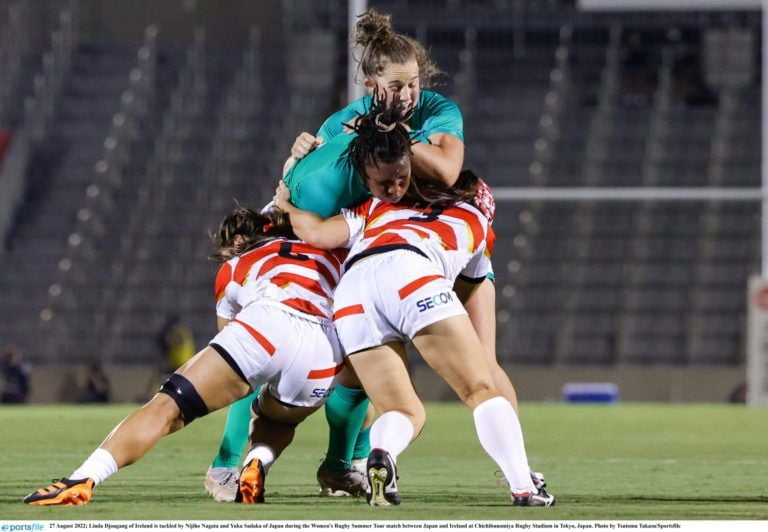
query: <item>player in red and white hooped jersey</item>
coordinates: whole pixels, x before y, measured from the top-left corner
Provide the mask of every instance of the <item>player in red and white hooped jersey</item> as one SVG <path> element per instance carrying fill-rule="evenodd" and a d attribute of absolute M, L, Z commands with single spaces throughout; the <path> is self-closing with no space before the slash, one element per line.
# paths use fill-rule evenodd
<path fill-rule="evenodd" d="M 269 392 L 282 403 L 305 407 L 320 407 L 332 387 L 332 380 L 342 369 L 332 322 L 333 293 L 339 281 L 345 250 L 321 250 L 295 239 L 281 237 L 257 240 L 250 244 L 241 234 L 234 237 L 235 247 L 245 249 L 223 263 L 217 274 L 215 283 L 217 319 L 223 327 L 209 344 L 241 374 L 254 389 L 261 384 L 269 383 Z M 232 217 L 259 219 L 264 216 L 248 209 L 239 209 Z M 237 219 L 235 227 L 244 223 Z"/>
<path fill-rule="evenodd" d="M 333 291 L 338 283 L 341 273 L 341 265 L 347 253 L 344 249 L 329 251 L 319 249 L 297 240 L 280 238 L 265 243 L 232 258 L 221 266 L 216 276 L 215 287 L 217 316 L 231 320 L 249 303 L 257 301 L 264 305 L 279 305 L 282 310 L 298 312 L 304 318 L 323 323 L 332 317 Z"/>
<path fill-rule="evenodd" d="M 224 407 L 248 395 L 259 385 L 264 385 L 258 400 L 253 402 L 254 416 L 251 427 L 251 447 L 239 480 L 239 501 L 248 503 L 264 501 L 264 480 L 269 467 L 291 441 L 297 425 L 324 403 L 343 367 L 343 355 L 331 317 L 332 294 L 340 278 L 342 259 L 337 253 L 314 248 L 295 240 L 284 212 L 273 211 L 265 213 L 239 208 L 222 222 L 217 238 L 217 251 L 210 258 L 223 262 L 216 279 L 218 333 L 207 346 L 170 376 L 156 395 L 113 429 L 98 448 L 72 474 L 26 496 L 24 502 L 31 505 L 81 505 L 89 502 L 94 488 L 122 468 L 140 459 L 164 436 L 179 430 L 197 418 Z"/>
<path fill-rule="evenodd" d="M 408 132 L 399 122 L 402 112 L 393 104 L 360 117 L 350 153 L 374 199 L 325 220 L 312 212 L 299 210 L 290 203 L 290 191 L 281 184 L 273 200 L 277 206 L 289 213 L 294 232 L 303 240 L 320 248 L 333 249 L 343 245 L 350 249 L 344 273 L 334 295 L 334 321 L 348 361 L 380 415 L 371 428 L 371 450 L 366 467 L 369 486 L 365 494 L 370 505 L 399 504 L 396 459 L 419 434 L 427 416 L 409 377 L 405 342 L 410 339 L 427 363 L 446 381 L 473 413 L 480 444 L 499 466 L 509 484 L 514 506 L 552 506 L 555 498 L 535 486 L 530 474 L 520 423 L 512 405 L 496 387 L 479 338 L 454 288 L 454 283 L 477 287 L 491 270 L 488 255 L 488 222 L 479 210 L 468 203 L 477 193 L 477 177 L 468 172 L 451 189 L 435 181 L 412 180 Z M 471 287 L 460 290 L 471 294 Z"/>
<path fill-rule="evenodd" d="M 476 257 L 481 270 L 490 271 L 490 248 L 487 253 L 477 253 L 487 249 L 488 219 L 471 204 L 461 203 L 425 208 L 404 202 L 389 203 L 373 197 L 357 207 L 341 210 L 349 226 L 351 246 L 346 264 L 348 268 L 355 262 L 373 254 L 388 250 L 401 248 L 413 251 L 441 265 L 447 278 L 455 279 L 470 257 Z"/>
<path fill-rule="evenodd" d="M 467 316 L 462 302 L 453 289 L 456 279 L 474 285 L 480 284 L 491 270 L 487 237 L 488 227 L 486 218 L 471 205 L 464 203 L 424 209 L 404 201 L 394 205 L 374 198 L 354 209 L 341 211 L 348 226 L 350 254 L 345 264 L 345 275 L 335 294 L 334 317 L 339 335 L 346 352 L 351 353 L 393 341 L 406 341 L 431 325 L 454 316 Z M 373 298 L 364 290 L 359 289 L 358 284 L 369 284 L 377 286 L 378 295 Z M 376 298 L 381 298 L 381 304 L 374 304 L 375 311 L 365 307 Z M 387 292 L 382 291 L 381 286 L 398 288 Z"/>

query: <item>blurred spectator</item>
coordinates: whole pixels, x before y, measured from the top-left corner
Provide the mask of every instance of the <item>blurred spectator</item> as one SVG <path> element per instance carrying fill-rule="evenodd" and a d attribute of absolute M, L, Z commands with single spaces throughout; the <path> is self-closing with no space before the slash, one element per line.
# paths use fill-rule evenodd
<path fill-rule="evenodd" d="M 628 108 L 642 108 L 647 106 L 651 103 L 656 79 L 656 69 L 649 51 L 645 45 L 640 32 L 634 32 L 629 35 L 626 44 L 621 48 L 620 56 L 622 79 L 621 105 Z"/>
<path fill-rule="evenodd" d="M 681 101 L 690 106 L 713 106 L 718 104 L 717 94 L 708 86 L 703 74 L 701 57 L 697 49 L 683 45 L 677 49 L 672 69 L 675 96 L 676 100 Z"/>
<path fill-rule="evenodd" d="M 195 355 L 195 350 L 193 334 L 186 326 L 182 324 L 179 316 L 175 314 L 168 317 L 157 337 L 157 342 L 164 356 L 165 364 L 165 369 L 167 373 L 172 373 L 178 368 Z"/>
<path fill-rule="evenodd" d="M 747 384 L 744 382 L 736 386 L 729 395 L 728 402 L 736 404 L 742 404 L 746 403 L 747 393 Z"/>
<path fill-rule="evenodd" d="M 104 403 L 109 402 L 110 396 L 110 384 L 101 362 L 98 358 L 94 357 L 89 360 L 86 372 L 85 381 L 80 399 L 81 403 Z"/>
<path fill-rule="evenodd" d="M 4 380 L 4 384 L 0 398 L 0 402 L 5 403 L 26 403 L 29 391 L 29 376 L 31 367 L 30 364 L 24 361 L 23 350 L 17 345 L 11 344 L 5 347 L 0 358 L 0 370 Z"/>

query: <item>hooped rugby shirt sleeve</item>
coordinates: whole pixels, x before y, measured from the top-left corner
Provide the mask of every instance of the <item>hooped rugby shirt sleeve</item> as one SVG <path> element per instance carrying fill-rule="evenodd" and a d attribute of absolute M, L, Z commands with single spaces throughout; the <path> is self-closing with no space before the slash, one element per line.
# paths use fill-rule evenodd
<path fill-rule="evenodd" d="M 476 251 L 472 256 L 467 264 L 459 274 L 458 278 L 466 282 L 476 284 L 480 283 L 487 278 L 493 279 L 493 273 L 490 256 L 487 252 L 485 241 Z"/>
<path fill-rule="evenodd" d="M 215 287 L 216 315 L 224 319 L 230 320 L 234 318 L 237 312 L 233 304 L 227 296 L 227 288 L 230 282 L 233 282 L 233 268 L 229 261 L 220 267 L 217 273 L 214 285 Z"/>
<path fill-rule="evenodd" d="M 354 243 L 363 237 L 365 227 L 369 211 L 374 200 L 372 197 L 364 202 L 354 207 L 342 209 L 341 213 L 347 223 L 349 230 L 349 238 L 346 247 L 349 249 L 353 247 Z"/>
<path fill-rule="evenodd" d="M 474 253 L 467 264 L 458 277 L 466 282 L 473 283 L 479 283 L 487 278 L 495 282 L 495 273 L 494 275 L 491 259 L 495 243 L 495 233 L 492 227 L 488 225 L 485 239 L 480 247 Z"/>

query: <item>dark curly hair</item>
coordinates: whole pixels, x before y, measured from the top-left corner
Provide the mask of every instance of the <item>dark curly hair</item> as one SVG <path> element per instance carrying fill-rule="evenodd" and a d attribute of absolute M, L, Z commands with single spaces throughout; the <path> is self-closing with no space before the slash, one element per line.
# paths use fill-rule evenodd
<path fill-rule="evenodd" d="M 355 168 L 366 186 L 368 178 L 365 168 L 367 163 L 377 167 L 381 163 L 387 164 L 396 162 L 406 155 L 410 156 L 412 143 L 409 133 L 403 124 L 407 122 L 413 111 L 413 106 L 404 106 L 396 96 L 391 102 L 387 102 L 386 93 L 375 89 L 370 110 L 346 125 L 358 134 L 350 143 L 349 155 Z M 440 181 L 419 176 L 414 174 L 411 178 L 411 184 L 406 195 L 408 200 L 418 204 L 437 205 L 444 205 L 461 201 L 470 202 L 474 197 L 478 184 L 477 177 L 470 173 L 462 172 L 458 181 L 451 187 Z"/>
<path fill-rule="evenodd" d="M 408 132 L 404 125 L 412 114 L 413 108 L 409 106 L 403 106 L 396 96 L 391 103 L 387 103 L 387 97 L 385 91 L 379 91 L 377 87 L 374 91 L 371 107 L 367 113 L 358 116 L 353 122 L 346 125 L 357 133 L 350 145 L 350 156 L 355 167 L 361 176 L 366 179 L 365 165 L 369 163 L 376 166 L 380 163 L 392 163 L 410 153 L 411 140 Z"/>

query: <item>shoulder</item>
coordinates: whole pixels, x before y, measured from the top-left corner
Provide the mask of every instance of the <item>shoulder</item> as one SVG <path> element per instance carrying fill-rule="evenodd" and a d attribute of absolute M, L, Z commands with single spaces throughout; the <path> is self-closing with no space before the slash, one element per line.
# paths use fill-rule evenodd
<path fill-rule="evenodd" d="M 423 106 L 424 109 L 429 109 L 435 112 L 450 112 L 448 111 L 460 112 L 458 105 L 454 101 L 439 93 L 428 90 L 421 90 L 419 98 L 419 106 Z"/>
<path fill-rule="evenodd" d="M 352 102 L 346 106 L 335 112 L 327 118 L 318 131 L 316 136 L 322 136 L 327 139 L 339 134 L 343 131 L 343 124 L 352 121 L 356 116 L 366 113 L 370 106 L 370 96 L 365 96 Z"/>
<path fill-rule="evenodd" d="M 290 187 L 295 181 L 307 175 L 319 172 L 327 173 L 329 168 L 333 167 L 342 168 L 347 164 L 350 144 L 355 135 L 344 133 L 341 133 L 329 138 L 320 146 L 295 163 L 286 175 L 285 180 L 286 184 Z"/>
<path fill-rule="evenodd" d="M 363 113 L 367 112 L 371 105 L 372 99 L 370 95 L 366 95 L 353 101 L 339 111 L 339 112 L 356 113 Z"/>
<path fill-rule="evenodd" d="M 368 197 L 362 199 L 353 205 L 342 210 L 343 214 L 348 218 L 353 217 L 359 217 L 364 218 L 368 217 L 374 205 L 382 202 L 373 197 Z"/>
<path fill-rule="evenodd" d="M 427 137 L 436 133 L 444 133 L 452 135 L 463 141 L 463 118 L 457 103 L 438 93 L 424 90 L 420 93 L 418 106 L 410 124 L 421 130 L 421 134 Z"/>
<path fill-rule="evenodd" d="M 224 263 L 219 268 L 215 280 L 214 285 L 215 299 L 218 301 L 224 297 L 226 290 L 228 284 L 232 281 L 233 277 L 234 267 L 237 261 L 235 259 L 231 259 Z"/>

